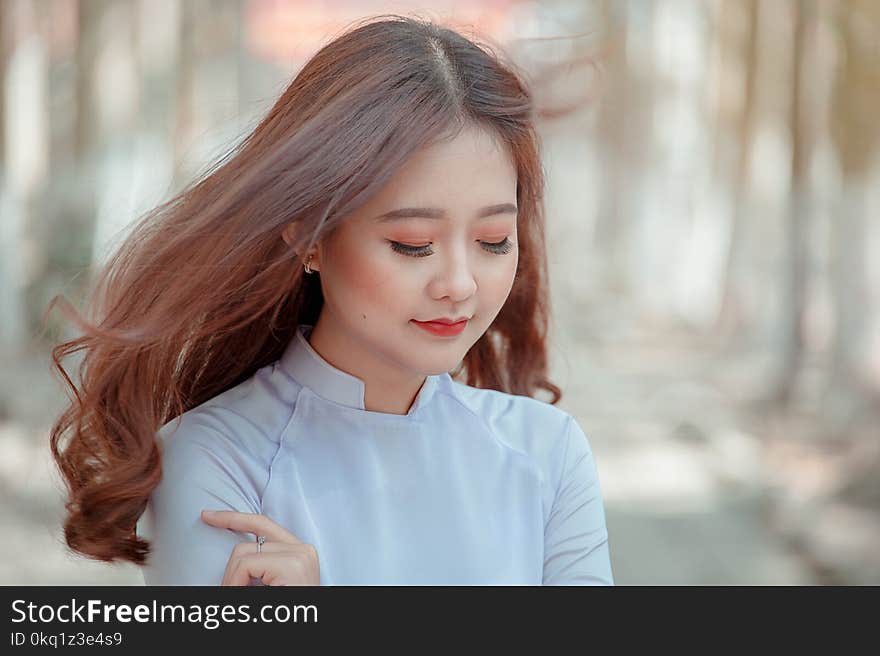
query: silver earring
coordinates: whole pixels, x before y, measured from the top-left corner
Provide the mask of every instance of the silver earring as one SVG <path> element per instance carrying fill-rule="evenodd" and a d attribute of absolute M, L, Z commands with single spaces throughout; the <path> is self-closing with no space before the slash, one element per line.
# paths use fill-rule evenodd
<path fill-rule="evenodd" d="M 304 263 L 304 270 L 306 274 L 310 274 L 314 272 L 313 271 L 310 267 L 310 263 L 312 259 L 312 255 L 310 254 Z"/>

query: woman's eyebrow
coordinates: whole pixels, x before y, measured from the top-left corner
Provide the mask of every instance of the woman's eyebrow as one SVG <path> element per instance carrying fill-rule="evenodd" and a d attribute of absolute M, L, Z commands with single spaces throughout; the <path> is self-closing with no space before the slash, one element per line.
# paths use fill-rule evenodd
<path fill-rule="evenodd" d="M 408 207 L 390 211 L 375 218 L 375 222 L 383 222 L 414 218 L 444 219 L 448 217 L 445 210 L 433 208 Z M 501 203 L 482 208 L 477 214 L 475 218 L 484 218 L 500 214 L 509 213 L 517 214 L 518 210 L 517 205 L 510 203 Z"/>

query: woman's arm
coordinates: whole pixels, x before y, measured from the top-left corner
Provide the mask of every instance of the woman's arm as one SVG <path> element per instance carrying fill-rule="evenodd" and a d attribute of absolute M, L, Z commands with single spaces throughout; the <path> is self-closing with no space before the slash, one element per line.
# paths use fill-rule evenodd
<path fill-rule="evenodd" d="M 558 488 L 545 528 L 545 551 L 543 577 L 543 585 L 613 585 L 613 581 L 603 503 L 597 471 L 589 442 L 573 416 L 569 419 L 562 460 L 562 470 Z"/>
<path fill-rule="evenodd" d="M 208 525 L 200 519 L 202 509 L 225 510 L 252 513 L 259 513 L 259 497 L 254 484 L 254 474 L 242 455 L 238 455 L 228 439 L 215 428 L 197 418 L 185 415 L 176 431 L 176 419 L 159 432 L 175 431 L 163 439 L 163 479 L 152 494 L 147 509 L 138 526 L 138 532 L 151 542 L 151 552 L 142 571 L 146 585 L 221 585 L 225 569 L 235 544 L 252 538 L 242 533 Z"/>

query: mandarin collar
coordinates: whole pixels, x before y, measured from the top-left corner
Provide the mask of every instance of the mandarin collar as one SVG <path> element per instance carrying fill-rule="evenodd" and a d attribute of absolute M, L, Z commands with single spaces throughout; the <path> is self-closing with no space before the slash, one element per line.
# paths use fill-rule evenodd
<path fill-rule="evenodd" d="M 407 415 L 366 411 L 364 399 L 365 386 L 362 380 L 333 366 L 317 353 L 307 341 L 314 325 L 300 324 L 295 331 L 280 360 L 281 367 L 297 382 L 307 387 L 319 397 L 352 408 L 375 414 L 386 414 L 392 416 L 410 416 L 426 405 L 433 395 L 441 375 L 428 375 Z"/>

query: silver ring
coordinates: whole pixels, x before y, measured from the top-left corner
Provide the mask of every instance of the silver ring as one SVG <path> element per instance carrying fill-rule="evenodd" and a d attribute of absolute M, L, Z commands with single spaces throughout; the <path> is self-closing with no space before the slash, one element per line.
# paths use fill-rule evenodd
<path fill-rule="evenodd" d="M 257 554 L 261 553 L 261 549 L 266 540 L 266 537 L 261 535 L 262 536 L 258 536 L 257 541 Z"/>

